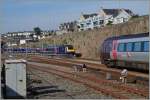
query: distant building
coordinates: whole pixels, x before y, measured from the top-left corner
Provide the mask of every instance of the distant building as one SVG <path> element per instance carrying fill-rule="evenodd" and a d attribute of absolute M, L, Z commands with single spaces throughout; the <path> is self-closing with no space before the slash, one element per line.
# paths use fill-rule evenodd
<path fill-rule="evenodd" d="M 108 24 L 115 24 L 122 23 L 128 21 L 133 15 L 134 17 L 134 14 L 131 10 L 127 9 L 104 9 L 102 8 L 98 13 L 88 14 L 81 14 L 81 15 L 78 21 L 77 22 L 78 29 L 79 31 L 92 29 L 97 28 L 104 26 Z"/>
<path fill-rule="evenodd" d="M 77 31 L 77 22 L 75 21 L 71 21 L 73 22 L 69 22 L 60 24 L 59 28 L 59 32 L 63 34 L 64 33 L 72 32 Z"/>
<path fill-rule="evenodd" d="M 8 46 L 12 46 L 24 44 L 28 42 L 33 42 L 39 40 L 37 39 L 42 39 L 46 38 L 49 34 L 51 32 L 47 31 L 43 31 L 41 32 L 41 36 L 36 35 L 34 31 L 25 31 L 23 32 L 9 32 L 5 34 L 2 34 L 2 38 L 5 39 L 7 39 L 7 44 Z"/>
<path fill-rule="evenodd" d="M 104 17 L 105 26 L 109 21 L 112 21 L 112 24 L 116 24 L 121 23 L 128 21 L 131 17 L 135 15 L 131 10 L 127 9 L 101 9 L 99 13 L 98 12 L 99 15 Z"/>
<path fill-rule="evenodd" d="M 2 38 L 7 40 L 7 45 L 10 46 L 14 46 L 25 43 L 27 42 L 23 42 L 21 41 L 26 41 L 26 39 L 31 39 L 32 41 L 31 34 L 34 34 L 34 32 L 30 31 L 26 31 L 24 32 L 9 32 L 5 34 L 2 35 Z"/>
<path fill-rule="evenodd" d="M 92 29 L 97 28 L 104 25 L 104 18 L 101 16 L 95 13 L 91 14 L 82 14 L 80 17 L 80 18 L 77 23 L 78 29 L 80 31 L 84 30 L 88 30 Z"/>

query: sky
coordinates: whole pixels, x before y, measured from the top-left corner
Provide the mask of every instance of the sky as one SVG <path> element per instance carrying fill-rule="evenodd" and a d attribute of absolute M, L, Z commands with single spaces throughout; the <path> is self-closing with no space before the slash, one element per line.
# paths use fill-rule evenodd
<path fill-rule="evenodd" d="M 77 20 L 78 20 L 82 12 L 83 13 L 97 13 L 100 9 L 101 7 L 106 8 L 123 8 L 132 10 L 135 14 L 144 15 L 150 14 L 149 13 L 149 0 L 0 0 L 0 33 L 12 32 L 23 31 L 32 31 L 34 27 L 39 27 L 43 30 L 54 30 L 58 29 L 59 24 L 66 22 Z"/>

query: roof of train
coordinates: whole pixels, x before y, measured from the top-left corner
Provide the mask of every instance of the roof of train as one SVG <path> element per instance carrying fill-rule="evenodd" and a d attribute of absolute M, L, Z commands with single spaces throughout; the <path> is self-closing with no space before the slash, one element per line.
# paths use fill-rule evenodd
<path fill-rule="evenodd" d="M 67 46 L 71 46 L 73 45 L 69 45 L 65 44 L 66 45 L 50 45 L 47 47 L 63 47 Z"/>
<path fill-rule="evenodd" d="M 127 39 L 134 38 L 147 37 L 149 36 L 149 32 L 145 33 L 134 34 L 124 35 L 119 36 L 115 36 L 107 38 L 105 41 L 110 40 L 114 40 Z"/>

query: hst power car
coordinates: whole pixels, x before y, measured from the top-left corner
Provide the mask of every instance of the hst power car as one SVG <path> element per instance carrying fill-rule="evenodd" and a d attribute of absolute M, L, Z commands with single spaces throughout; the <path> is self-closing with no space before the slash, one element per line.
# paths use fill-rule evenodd
<path fill-rule="evenodd" d="M 50 54 L 69 54 L 74 55 L 75 54 L 75 50 L 73 46 L 71 45 L 51 45 L 46 48 L 44 48 L 44 51 Z"/>
<path fill-rule="evenodd" d="M 127 68 L 140 70 L 149 71 L 149 32 L 145 33 L 142 33 L 129 35 L 125 35 L 113 37 L 108 38 L 103 42 L 101 47 L 100 49 L 100 53 L 101 63 L 105 64 L 109 67 L 125 67 Z"/>

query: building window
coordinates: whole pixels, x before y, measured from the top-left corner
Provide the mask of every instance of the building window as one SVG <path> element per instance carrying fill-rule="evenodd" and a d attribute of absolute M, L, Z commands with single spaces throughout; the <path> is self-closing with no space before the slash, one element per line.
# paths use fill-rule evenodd
<path fill-rule="evenodd" d="M 85 24 L 90 25 L 92 23 L 87 23 Z"/>
<path fill-rule="evenodd" d="M 147 41 L 144 42 L 143 50 L 144 52 L 148 52 L 149 50 L 149 42 Z"/>
<path fill-rule="evenodd" d="M 81 27 L 84 27 L 84 24 L 81 24 Z"/>
<path fill-rule="evenodd" d="M 138 52 L 142 51 L 141 50 L 141 42 L 135 42 L 134 45 L 134 47 L 133 51 Z"/>
<path fill-rule="evenodd" d="M 123 18 L 123 22 L 127 21 L 126 20 L 126 18 Z"/>
<path fill-rule="evenodd" d="M 104 23 L 104 20 L 100 20 L 99 25 L 100 23 L 100 25 Z"/>
<path fill-rule="evenodd" d="M 120 43 L 118 46 L 118 51 L 120 52 L 124 52 L 125 50 L 125 43 Z"/>
<path fill-rule="evenodd" d="M 134 43 L 127 43 L 126 46 L 126 50 L 127 52 L 131 52 L 132 50 L 132 44 Z"/>
<path fill-rule="evenodd" d="M 92 23 L 95 25 L 98 25 L 98 21 L 96 21 Z"/>

